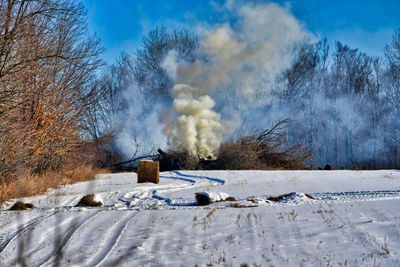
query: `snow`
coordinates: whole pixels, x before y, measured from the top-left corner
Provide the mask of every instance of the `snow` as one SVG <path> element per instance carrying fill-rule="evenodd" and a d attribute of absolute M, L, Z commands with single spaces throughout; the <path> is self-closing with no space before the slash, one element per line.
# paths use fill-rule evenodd
<path fill-rule="evenodd" d="M 190 266 L 211 264 L 215 266 L 239 266 L 243 264 L 262 266 L 347 266 L 400 266 L 400 172 L 396 170 L 374 171 L 177 171 L 160 173 L 160 184 L 146 183 L 138 184 L 136 173 L 107 174 L 98 175 L 95 181 L 78 183 L 49 191 L 46 195 L 13 200 L 5 204 L 0 212 L 0 266 L 12 266 L 18 262 L 18 256 L 22 255 L 28 266 L 51 266 L 58 262 L 63 266 Z M 201 191 L 220 201 L 230 195 L 238 200 L 231 202 L 214 202 L 207 206 L 198 206 L 194 196 Z M 105 204 L 101 207 L 74 207 L 85 194 L 95 193 L 95 200 Z M 34 204 L 35 208 L 28 211 L 7 211 L 18 200 Z M 269 197 L 283 194 L 288 195 L 277 201 L 268 201 Z"/>

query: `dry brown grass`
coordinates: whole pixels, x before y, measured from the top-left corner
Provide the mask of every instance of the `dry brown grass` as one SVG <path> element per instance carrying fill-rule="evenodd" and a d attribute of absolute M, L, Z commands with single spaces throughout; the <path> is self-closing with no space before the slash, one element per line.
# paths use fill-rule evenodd
<path fill-rule="evenodd" d="M 80 166 L 68 169 L 66 168 L 57 172 L 48 172 L 44 174 L 32 174 L 28 172 L 21 174 L 15 179 L 7 180 L 0 182 L 0 206 L 6 201 L 11 199 L 32 196 L 46 193 L 48 189 L 54 188 L 83 181 L 93 180 L 96 174 L 109 172 L 107 170 L 101 169 L 96 169 L 89 165 L 84 166 Z"/>
<path fill-rule="evenodd" d="M 230 197 L 232 196 L 229 197 L 224 200 L 227 201 L 236 201 L 238 200 L 234 197 Z"/>
<path fill-rule="evenodd" d="M 293 194 L 290 193 L 288 194 L 284 194 L 277 196 L 271 196 L 266 200 L 277 202 L 281 200 L 285 199 Z M 314 200 L 316 199 L 312 196 L 308 194 L 305 194 L 306 197 L 310 199 Z"/>
<path fill-rule="evenodd" d="M 271 196 L 267 199 L 270 201 L 272 201 L 276 202 L 286 198 L 290 196 L 292 194 L 281 194 L 283 195 L 275 196 Z"/>

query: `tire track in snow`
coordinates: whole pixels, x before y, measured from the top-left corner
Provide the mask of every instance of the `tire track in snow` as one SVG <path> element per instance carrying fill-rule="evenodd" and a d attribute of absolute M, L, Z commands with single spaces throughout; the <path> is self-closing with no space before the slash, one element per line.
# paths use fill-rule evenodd
<path fill-rule="evenodd" d="M 160 176 L 160 178 L 166 179 L 181 180 L 187 182 L 192 183 L 192 185 L 196 183 L 196 181 L 191 179 L 178 177 L 170 176 Z"/>
<path fill-rule="evenodd" d="M 19 237 L 22 233 L 25 233 L 31 230 L 43 220 L 49 218 L 59 212 L 57 211 L 49 215 L 44 215 L 38 216 L 30 220 L 23 226 L 17 230 L 12 233 L 10 237 L 6 238 L 8 239 L 1 244 L 0 245 L 0 254 L 5 250 L 10 243 L 11 242 L 15 239 Z M 10 234 L 5 234 L 6 235 L 10 235 Z"/>
<path fill-rule="evenodd" d="M 292 205 L 316 204 L 323 203 L 348 203 L 368 201 L 387 200 L 400 199 L 400 190 L 378 190 L 376 191 L 361 191 L 339 192 L 323 192 L 309 193 L 310 196 L 314 197 L 314 200 L 307 198 L 302 199 L 295 196 L 293 197 L 284 198 L 276 202 L 270 203 L 268 204 L 273 206 Z M 269 195 L 263 195 L 262 198 L 267 199 L 271 196 Z"/>
<path fill-rule="evenodd" d="M 168 205 L 166 206 L 183 207 L 196 206 L 197 204 L 193 200 L 185 199 L 179 199 L 181 203 L 173 203 L 177 200 L 163 197 L 159 194 L 161 193 L 186 189 L 193 189 L 193 188 L 205 186 L 207 184 L 199 183 L 194 179 L 204 179 L 209 181 L 216 182 L 223 184 L 225 183 L 225 180 L 204 176 L 200 176 L 185 174 L 181 172 L 177 171 L 172 171 L 171 173 L 182 177 L 166 176 L 159 176 L 162 178 L 180 180 L 191 183 L 191 185 L 185 185 L 178 187 L 174 186 L 167 188 L 157 188 L 152 191 L 152 198 L 158 200 L 163 201 Z M 193 179 L 188 179 L 190 178 L 195 178 Z"/>
<path fill-rule="evenodd" d="M 124 232 L 127 228 L 130 223 L 139 213 L 138 211 L 131 216 L 125 216 L 128 218 L 124 218 L 118 221 L 120 222 L 114 226 L 110 228 L 108 232 L 111 233 L 106 238 L 103 243 L 103 247 L 99 253 L 93 258 L 89 261 L 91 262 L 85 264 L 85 266 L 98 266 L 103 263 L 107 259 L 109 255 L 114 249 L 118 244 L 120 239 Z M 128 214 L 130 213 L 129 211 Z"/>
<path fill-rule="evenodd" d="M 49 227 L 46 231 L 40 234 L 40 237 L 38 241 L 35 241 L 36 245 L 36 246 L 32 248 L 27 252 L 25 253 L 24 257 L 27 259 L 36 253 L 41 249 L 43 248 L 42 244 L 43 240 L 46 240 L 49 233 L 51 233 L 55 231 L 62 225 L 64 225 L 70 222 L 75 220 L 75 217 L 71 216 L 70 216 L 60 224 L 58 225 L 54 225 L 53 227 Z"/>
<path fill-rule="evenodd" d="M 179 175 L 179 176 L 191 178 L 204 179 L 211 181 L 216 182 L 223 184 L 225 184 L 225 180 L 219 179 L 220 178 L 215 178 L 204 176 L 198 176 L 194 175 L 184 174 L 182 172 L 176 171 L 172 171 L 172 173 Z"/>
<path fill-rule="evenodd" d="M 362 191 L 340 192 L 333 192 L 313 193 L 309 195 L 313 196 L 316 200 L 333 201 L 337 201 L 346 202 L 353 201 L 376 200 L 395 199 L 400 198 L 400 190 L 379 190 L 375 191 Z"/>
<path fill-rule="evenodd" d="M 107 211 L 102 211 L 100 212 L 96 212 L 94 215 L 88 216 L 71 225 L 66 232 L 60 241 L 57 246 L 49 256 L 48 258 L 44 260 L 39 264 L 40 266 L 48 264 L 53 263 L 56 258 L 62 251 L 65 247 L 68 242 L 72 237 L 75 233 L 75 232 L 94 218 L 96 217 L 100 214 L 105 212 Z"/>
<path fill-rule="evenodd" d="M 193 179 L 189 179 L 169 176 L 163 176 L 163 178 L 169 179 L 182 180 L 192 184 L 186 184 L 155 186 L 140 188 L 140 190 L 132 193 L 127 193 L 124 197 L 119 199 L 119 201 L 124 203 L 127 208 L 135 208 L 140 210 L 145 209 L 151 209 L 155 207 L 161 207 L 164 209 L 173 208 L 184 208 L 191 209 L 197 207 L 196 202 L 191 198 L 173 198 L 163 197 L 162 194 L 167 192 L 191 189 L 208 185 L 210 183 L 204 182 L 199 182 L 195 179 L 205 179 L 213 181 L 219 180 L 219 183 L 226 182 L 220 179 L 201 176 L 187 175 L 177 171 L 173 171 L 172 174 L 180 175 L 193 178 Z M 369 201 L 393 199 L 400 199 L 400 190 L 379 190 L 375 191 L 331 192 L 322 192 L 310 193 L 315 199 L 292 197 L 294 198 L 285 198 L 280 201 L 269 203 L 266 205 L 277 206 L 287 205 L 289 206 L 294 205 L 315 204 L 322 203 L 343 202 L 341 203 L 352 202 Z M 262 195 L 262 198 L 267 199 L 271 196 L 269 195 Z M 226 205 L 215 205 L 221 208 L 226 208 Z M 248 198 L 244 198 L 241 200 L 245 200 Z"/>
<path fill-rule="evenodd" d="M 160 176 L 160 178 L 165 179 L 182 180 L 191 184 L 185 184 L 160 185 L 148 187 L 138 188 L 139 190 L 132 192 L 127 193 L 122 197 L 118 199 L 120 202 L 124 203 L 127 208 L 132 208 L 147 209 L 151 208 L 155 206 L 160 207 L 160 206 L 167 207 L 188 207 L 195 206 L 196 202 L 193 201 L 193 199 L 185 199 L 181 198 L 177 199 L 172 199 L 167 197 L 163 197 L 161 194 L 168 192 L 191 189 L 199 187 L 204 187 L 210 183 L 204 182 L 199 182 L 193 179 L 183 178 L 175 176 Z M 171 172 L 177 175 L 181 175 L 194 178 L 205 179 L 215 181 L 215 180 L 224 181 L 219 179 L 207 177 L 199 176 L 186 175 L 178 172 L 179 173 Z"/>

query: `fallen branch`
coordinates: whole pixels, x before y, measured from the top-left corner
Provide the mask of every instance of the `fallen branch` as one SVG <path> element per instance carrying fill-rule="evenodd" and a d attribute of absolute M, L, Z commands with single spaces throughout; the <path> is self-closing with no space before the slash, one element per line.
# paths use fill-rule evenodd
<path fill-rule="evenodd" d="M 137 157 L 126 161 L 120 162 L 113 164 L 112 164 L 107 167 L 113 167 L 126 164 L 135 162 L 136 161 L 143 159 L 149 158 L 153 159 L 157 157 L 159 155 L 147 155 L 145 156 Z"/>

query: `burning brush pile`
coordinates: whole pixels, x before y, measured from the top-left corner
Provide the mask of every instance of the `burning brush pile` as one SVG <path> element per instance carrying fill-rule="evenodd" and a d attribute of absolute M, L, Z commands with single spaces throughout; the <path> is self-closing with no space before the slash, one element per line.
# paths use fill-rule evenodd
<path fill-rule="evenodd" d="M 229 141 L 222 144 L 219 149 L 215 158 L 210 152 L 208 156 L 200 158 L 192 153 L 185 151 L 177 151 L 179 150 L 165 152 L 160 149 L 158 150 L 159 154 L 155 159 L 160 162 L 160 170 L 164 171 L 178 169 L 194 170 L 198 169 L 209 170 L 244 170 L 257 169 L 261 170 L 276 169 L 306 169 L 305 163 L 310 157 L 311 153 L 298 145 L 290 145 L 288 142 L 285 129 L 288 124 L 288 120 L 281 120 L 274 124 L 270 128 L 263 130 L 254 130 L 247 134 L 240 137 L 236 140 Z"/>

